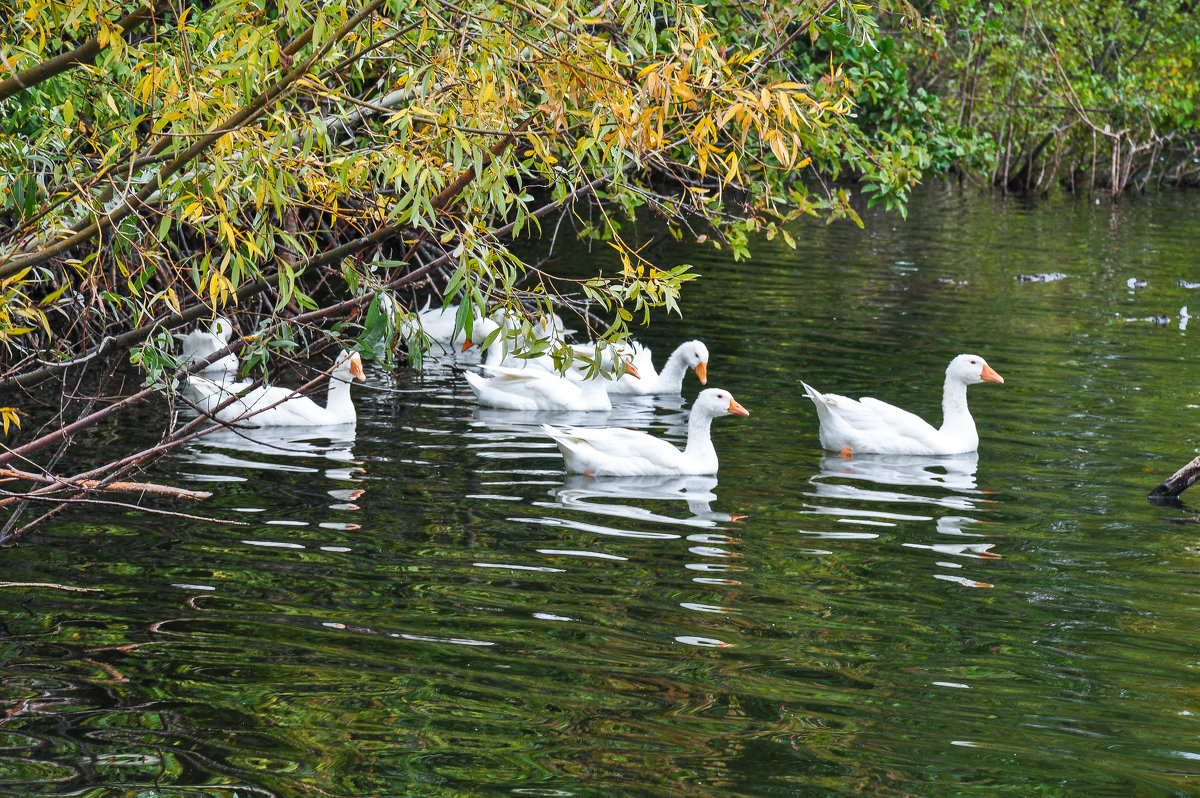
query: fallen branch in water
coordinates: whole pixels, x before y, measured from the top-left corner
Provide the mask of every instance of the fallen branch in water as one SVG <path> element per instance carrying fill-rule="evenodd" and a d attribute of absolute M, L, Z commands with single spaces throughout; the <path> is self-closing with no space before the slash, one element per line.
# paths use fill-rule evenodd
<path fill-rule="evenodd" d="M 1149 495 L 1150 498 L 1172 498 L 1178 496 L 1200 478 L 1200 457 L 1197 457 L 1181 468 L 1151 491 Z"/>
<path fill-rule="evenodd" d="M 156 483 L 122 481 L 105 484 L 96 479 L 71 480 L 70 478 L 41 475 L 8 468 L 0 468 L 0 477 L 36 482 L 42 484 L 102 491 L 125 492 L 159 495 L 192 501 L 199 501 L 211 497 L 211 492 L 189 490 Z M 22 497 L 14 496 L 0 500 L 0 507 L 19 501 Z"/>
<path fill-rule="evenodd" d="M 74 592 L 104 592 L 100 589 L 94 588 L 86 588 L 53 583 L 21 582 L 0 582 L 0 589 L 9 588 L 48 588 Z"/>

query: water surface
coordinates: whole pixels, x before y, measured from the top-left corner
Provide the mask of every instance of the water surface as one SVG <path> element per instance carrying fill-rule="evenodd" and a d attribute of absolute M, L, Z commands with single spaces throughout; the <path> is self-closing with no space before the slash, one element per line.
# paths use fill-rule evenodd
<path fill-rule="evenodd" d="M 35 539 L 2 553 L 6 581 L 48 585 L 4 588 L 0 793 L 49 795 L 732 795 L 1189 794 L 1200 778 L 1199 608 L 1196 509 L 1149 504 L 1145 493 L 1200 449 L 1200 412 L 1185 304 L 1200 310 L 1199 268 L 1200 196 L 1179 193 L 1106 207 L 1065 200 L 1035 207 L 946 189 L 919 196 L 907 220 L 871 212 L 864 231 L 847 224 L 798 226 L 798 249 L 758 241 L 751 262 L 734 265 L 722 251 L 682 248 L 660 234 L 650 256 L 662 263 L 694 262 L 705 278 L 687 286 L 683 319 L 663 318 L 640 336 L 661 358 L 689 337 L 710 347 L 710 384 L 730 390 L 753 414 L 713 424 L 722 470 L 717 478 L 592 480 L 564 474 L 561 457 L 537 427 L 543 421 L 636 426 L 681 442 L 697 381 L 689 375 L 682 399 L 621 401 L 611 415 L 537 416 L 474 408 L 459 365 L 372 379 L 359 396 L 358 426 L 244 438 L 223 431 L 155 467 L 152 478 L 215 493 L 202 507 L 167 507 L 229 520 L 219 524 L 100 508 L 67 516 Z M 942 370 L 958 352 L 982 354 L 1007 380 L 969 390 L 981 437 L 979 456 L 944 458 L 831 457 L 819 449 L 815 413 L 798 385 L 889 400 L 938 422 Z M 107 432 L 125 438 L 153 430 L 158 407 Z M 565 256 L 587 274 L 609 254 L 582 248 Z"/>

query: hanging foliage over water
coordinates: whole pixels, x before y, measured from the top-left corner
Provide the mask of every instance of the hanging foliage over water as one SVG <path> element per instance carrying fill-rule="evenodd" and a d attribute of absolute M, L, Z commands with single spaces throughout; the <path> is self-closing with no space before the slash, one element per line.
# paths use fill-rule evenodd
<path fill-rule="evenodd" d="M 0 390 L 0 412 L 10 437 L 24 417 L 39 419 L 16 434 L 37 439 L 0 456 L 0 465 L 18 463 L 45 476 L 56 462 L 26 460 L 101 417 L 159 392 L 172 396 L 180 365 L 170 336 L 222 312 L 240 330 L 229 348 L 256 370 L 335 335 L 387 361 L 415 303 L 431 292 L 461 302 L 460 324 L 498 302 L 529 311 L 558 297 L 589 302 L 595 312 L 583 318 L 593 334 L 618 336 L 655 306 L 674 310 L 690 269 L 646 262 L 623 222 L 641 208 L 667 215 L 679 235 L 695 234 L 741 258 L 752 229 L 785 236 L 784 223 L 802 213 L 855 218 L 848 192 L 832 181 L 849 170 L 880 195 L 901 198 L 920 174 L 903 151 L 868 140 L 852 119 L 858 84 L 839 68 L 814 83 L 792 58 L 792 45 L 834 27 L 868 49 L 878 36 L 874 5 L 833 0 L 712 7 L 678 1 L 372 0 L 320 4 L 234 0 L 192 5 L 159 0 L 114 5 L 90 0 L 0 0 Z M 523 264 L 508 247 L 514 237 L 543 235 L 549 246 L 567 231 L 603 240 L 614 249 L 612 271 L 581 282 Z M 148 461 L 144 452 L 87 479 L 122 479 Z M 139 391 L 111 382 L 131 360 L 145 379 Z M 164 418 L 164 448 L 195 431 Z M 82 489 L 52 481 L 38 489 L 54 496 Z M 117 404 L 95 404 L 106 393 L 123 397 Z"/>

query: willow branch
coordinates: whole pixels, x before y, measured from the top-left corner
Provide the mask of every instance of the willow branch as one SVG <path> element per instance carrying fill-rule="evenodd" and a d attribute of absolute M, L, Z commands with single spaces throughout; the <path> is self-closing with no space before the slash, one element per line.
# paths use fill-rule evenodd
<path fill-rule="evenodd" d="M 259 116 L 294 84 L 306 76 L 317 61 L 342 38 L 385 2 L 385 0 L 372 0 L 366 6 L 353 16 L 319 49 L 264 91 L 252 102 L 231 116 L 214 126 L 204 135 L 165 166 L 135 195 L 88 224 L 80 223 L 71 235 L 34 253 L 10 261 L 0 267 L 0 278 L 7 277 L 26 268 L 46 263 L 114 226 L 150 200 L 169 178 L 208 149 L 231 130 L 239 129 Z"/>
<path fill-rule="evenodd" d="M 93 63 L 102 49 L 97 36 L 74 49 L 32 66 L 0 82 L 0 101 L 7 99 L 27 89 L 78 66 Z M 165 0 L 157 0 L 153 2 L 144 2 L 135 10 L 112 24 L 116 28 L 125 36 L 152 18 L 159 7 L 165 4 Z"/>

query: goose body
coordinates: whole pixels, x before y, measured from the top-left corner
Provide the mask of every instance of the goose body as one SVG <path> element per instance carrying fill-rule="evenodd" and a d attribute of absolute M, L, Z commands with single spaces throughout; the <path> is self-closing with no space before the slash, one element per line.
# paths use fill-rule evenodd
<path fill-rule="evenodd" d="M 557 428 L 547 424 L 541 428 L 555 441 L 563 455 L 568 471 L 596 476 L 688 475 L 715 474 L 718 469 L 718 460 L 711 438 L 711 423 L 714 418 L 727 415 L 750 415 L 728 392 L 718 389 L 706 389 L 697 396 L 689 418 L 687 444 L 683 450 L 644 432 L 619 428 L 585 428 L 573 427 Z"/>
<path fill-rule="evenodd" d="M 466 371 L 465 376 L 480 405 L 508 410 L 579 411 L 610 411 L 612 406 L 603 379 L 576 379 L 534 367 L 521 369 L 505 367 L 484 367 L 488 377 Z"/>
<path fill-rule="evenodd" d="M 323 426 L 355 423 L 357 414 L 350 394 L 351 379 L 365 380 L 360 357 L 357 352 L 343 351 L 335 362 L 330 378 L 326 404 L 323 408 L 311 399 L 288 388 L 269 386 L 260 387 L 233 401 L 215 413 L 215 417 L 227 423 L 244 423 L 248 426 L 261 427 L 292 426 Z M 212 381 L 194 377 L 195 389 L 207 394 L 205 401 L 200 403 L 201 407 L 214 408 L 231 397 L 229 390 Z"/>
<path fill-rule="evenodd" d="M 464 330 L 455 331 L 459 307 L 455 304 L 450 304 L 434 309 L 430 309 L 427 303 L 424 309 L 417 313 L 417 327 L 433 343 L 445 347 L 460 345 L 466 340 L 466 334 Z"/>
<path fill-rule="evenodd" d="M 187 376 L 182 385 L 183 395 L 194 404 L 203 414 L 210 415 L 224 402 L 235 397 L 244 392 L 253 384 L 252 380 L 236 381 L 230 373 L 226 372 L 206 377 L 196 374 Z"/>
<path fill-rule="evenodd" d="M 803 387 L 816 407 L 820 425 L 820 440 L 823 447 L 847 457 L 857 453 L 909 455 L 947 455 L 974 452 L 978 447 L 978 436 L 974 420 L 967 407 L 967 385 L 983 382 L 1004 383 L 1003 378 L 978 355 L 962 354 L 953 359 L 947 368 L 943 391 L 943 425 L 937 429 L 914 414 L 877 399 L 868 397 L 857 400 L 834 394 L 823 394 L 802 382 Z"/>
<path fill-rule="evenodd" d="M 227 347 L 231 338 L 233 329 L 230 321 L 226 318 L 221 317 L 214 320 L 207 330 L 198 329 L 186 334 L 173 334 L 180 343 L 181 354 L 180 363 L 186 367 L 193 363 L 207 358 L 214 353 Z M 239 364 L 236 354 L 230 353 L 200 370 L 205 373 L 214 372 L 234 373 L 238 370 Z"/>

